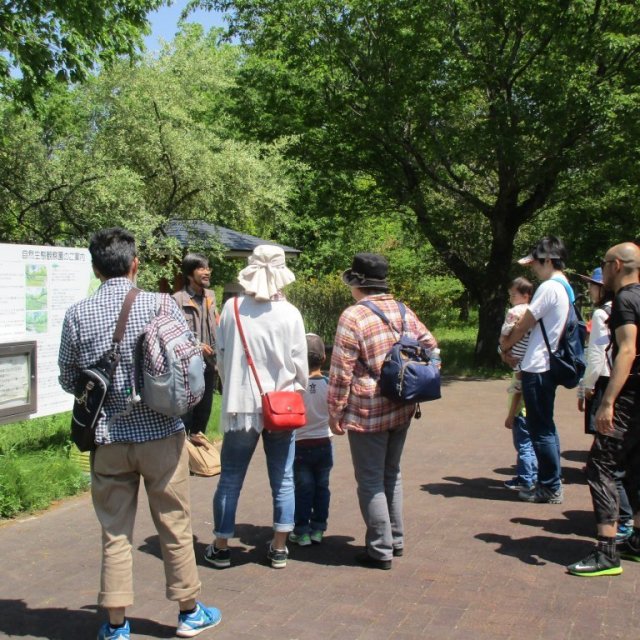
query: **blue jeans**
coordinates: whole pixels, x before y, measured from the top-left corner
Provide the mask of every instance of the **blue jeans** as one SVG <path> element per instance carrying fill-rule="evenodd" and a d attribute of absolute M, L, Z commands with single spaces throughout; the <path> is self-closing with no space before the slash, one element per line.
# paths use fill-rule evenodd
<path fill-rule="evenodd" d="M 538 462 L 527 426 L 526 420 L 521 414 L 515 417 L 512 430 L 513 443 L 517 453 L 516 472 L 518 483 L 529 486 L 535 485 L 537 481 Z"/>
<path fill-rule="evenodd" d="M 561 490 L 561 471 L 559 438 L 554 420 L 554 404 L 557 385 L 553 381 L 551 372 L 534 373 L 522 371 L 522 391 L 527 415 L 526 419 L 529 432 L 538 463 L 538 484 L 549 490 L 556 492 Z"/>
<path fill-rule="evenodd" d="M 330 501 L 329 478 L 330 472 L 333 466 L 333 454 L 331 442 L 318 446 L 306 447 L 297 443 L 296 448 L 294 466 L 295 492 L 295 525 L 294 532 L 299 535 L 313 531 L 326 531 Z"/>
<path fill-rule="evenodd" d="M 234 537 L 235 520 L 239 497 L 249 464 L 261 435 L 255 429 L 225 432 L 221 453 L 221 473 L 213 501 L 214 536 L 227 539 Z M 275 532 L 288 532 L 293 530 L 295 502 L 293 471 L 295 444 L 293 431 L 263 431 L 262 436 L 273 502 L 273 527 Z"/>

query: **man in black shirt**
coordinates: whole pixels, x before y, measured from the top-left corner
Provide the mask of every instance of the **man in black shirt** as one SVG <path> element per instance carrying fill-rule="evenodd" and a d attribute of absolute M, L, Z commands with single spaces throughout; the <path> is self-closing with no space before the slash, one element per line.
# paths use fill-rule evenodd
<path fill-rule="evenodd" d="M 616 293 L 609 322 L 612 338 L 613 365 L 610 379 L 595 417 L 597 433 L 588 458 L 587 473 L 598 529 L 597 545 L 588 556 L 566 568 L 571 574 L 584 576 L 619 575 L 622 571 L 620 557 L 640 562 L 640 321 L 640 249 L 635 243 L 622 243 L 608 250 L 602 263 L 604 286 Z M 615 471 L 625 470 L 624 484 L 634 513 L 634 530 L 630 539 L 617 549 L 615 540 L 618 509 L 618 494 L 615 483 Z"/>

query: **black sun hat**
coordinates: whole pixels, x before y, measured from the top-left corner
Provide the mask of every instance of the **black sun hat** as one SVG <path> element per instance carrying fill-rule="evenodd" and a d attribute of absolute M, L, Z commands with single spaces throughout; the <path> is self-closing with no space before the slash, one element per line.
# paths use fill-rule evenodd
<path fill-rule="evenodd" d="M 354 256 L 352 267 L 343 272 L 342 277 L 344 283 L 352 287 L 378 289 L 382 291 L 387 291 L 389 287 L 386 280 L 389 266 L 386 258 L 380 254 L 368 253 L 359 253 Z"/>

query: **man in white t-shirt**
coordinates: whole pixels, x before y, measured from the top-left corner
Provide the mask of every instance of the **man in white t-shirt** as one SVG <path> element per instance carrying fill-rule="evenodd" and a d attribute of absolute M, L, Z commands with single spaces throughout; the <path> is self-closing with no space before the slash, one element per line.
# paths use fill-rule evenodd
<path fill-rule="evenodd" d="M 521 362 L 523 395 L 527 416 L 527 425 L 538 461 L 538 484 L 530 490 L 520 491 L 519 498 L 529 502 L 560 504 L 563 500 L 559 438 L 553 415 L 557 384 L 553 379 L 550 369 L 550 356 L 542 334 L 541 322 L 545 328 L 551 349 L 556 349 L 568 317 L 570 304 L 574 301 L 573 291 L 563 273 L 567 252 L 561 240 L 553 236 L 548 236 L 541 239 L 530 254 L 517 262 L 529 266 L 541 283 L 536 291 L 528 309 L 510 335 L 501 337 L 500 345 L 508 360 L 510 348 L 531 330 L 528 348 Z"/>

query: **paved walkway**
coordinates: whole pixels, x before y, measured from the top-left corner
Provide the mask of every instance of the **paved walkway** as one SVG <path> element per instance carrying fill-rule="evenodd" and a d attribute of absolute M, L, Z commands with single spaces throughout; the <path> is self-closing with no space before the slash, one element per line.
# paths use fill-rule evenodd
<path fill-rule="evenodd" d="M 594 529 L 587 487 L 581 470 L 590 438 L 584 435 L 572 392 L 560 390 L 556 410 L 564 456 L 565 502 L 561 505 L 536 505 L 519 502 L 501 483 L 511 476 L 514 456 L 509 434 L 501 425 L 506 404 L 505 381 L 452 381 L 445 387 L 443 400 L 423 407 L 423 418 L 411 428 L 403 461 L 405 485 L 406 551 L 389 572 L 360 568 L 353 563 L 353 552 L 363 544 L 363 533 L 346 439 L 336 438 L 336 466 L 333 473 L 330 529 L 323 545 L 293 549 L 287 569 L 278 572 L 265 565 L 265 545 L 270 536 L 271 507 L 263 453 L 257 453 L 241 497 L 232 567 L 220 572 L 200 560 L 211 537 L 211 495 L 218 479 L 192 478 L 193 525 L 204 600 L 220 607 L 224 615 L 221 626 L 198 637 L 225 640 L 310 640 L 457 639 L 492 640 L 638 638 L 640 566 L 626 562 L 624 575 L 610 578 L 576 578 L 564 573 L 564 566 L 589 550 Z M 40 515 L 0 526 L 0 637 L 67 639 L 95 638 L 99 618 L 94 604 L 98 585 L 99 534 L 89 497 L 81 496 Z M 134 550 L 136 603 L 129 611 L 135 638 L 173 638 L 176 620 L 175 605 L 164 600 L 164 582 L 157 540 L 146 506 L 142 503 L 137 524 Z"/>

